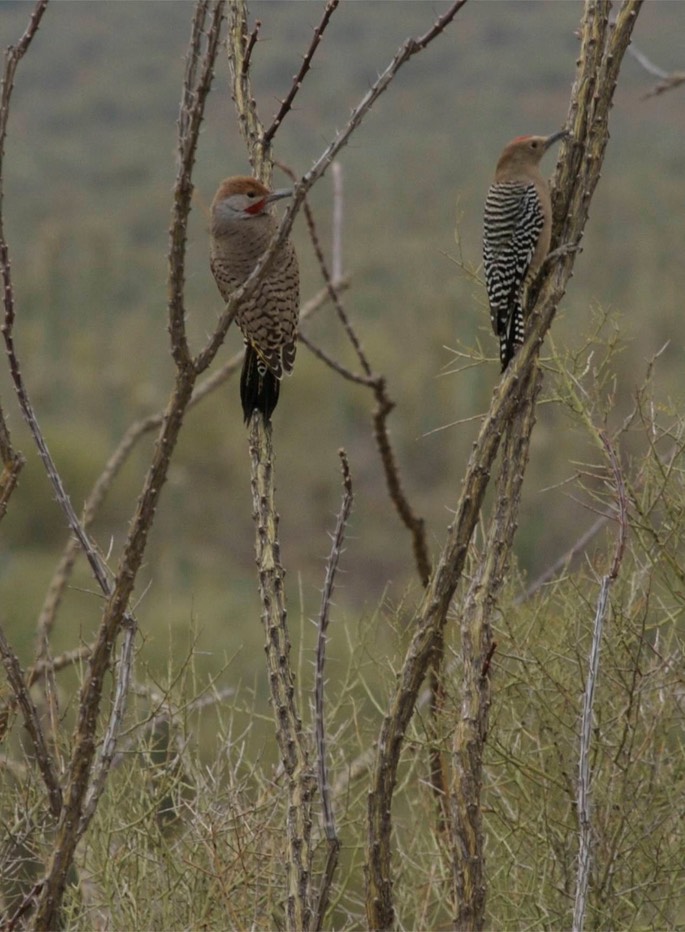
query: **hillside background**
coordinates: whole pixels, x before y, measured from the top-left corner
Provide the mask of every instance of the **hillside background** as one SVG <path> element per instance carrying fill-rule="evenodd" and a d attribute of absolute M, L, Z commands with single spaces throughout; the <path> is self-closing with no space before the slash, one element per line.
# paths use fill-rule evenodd
<path fill-rule="evenodd" d="M 166 325 L 166 253 L 178 105 L 192 6 L 186 2 L 53 3 L 18 76 L 6 153 L 5 206 L 18 309 L 16 340 L 33 403 L 72 500 L 79 507 L 123 432 L 133 420 L 163 408 L 173 379 Z M 396 407 L 390 422 L 407 493 L 437 548 L 454 505 L 470 446 L 499 374 L 483 289 L 456 261 L 479 265 L 483 201 L 499 151 L 510 137 L 526 132 L 551 133 L 563 125 L 574 70 L 580 2 L 483 2 L 472 0 L 441 39 L 403 70 L 341 157 L 345 189 L 344 260 L 353 285 L 344 300 L 374 367 L 385 375 Z M 657 396 L 682 407 L 685 340 L 683 321 L 685 214 L 683 207 L 685 100 L 682 90 L 643 101 L 655 80 L 627 57 L 613 115 L 611 144 L 573 280 L 552 329 L 558 353 L 577 353 L 606 314 L 605 334 L 620 331 L 611 424 L 618 424 L 630 408 L 650 358 L 670 340 L 656 367 Z M 262 640 L 255 574 L 246 434 L 235 380 L 190 412 L 154 529 L 136 609 L 142 631 L 141 662 L 160 674 L 193 643 L 200 676 L 221 671 L 220 684 L 243 682 L 265 697 Z M 360 387 L 344 382 L 301 347 L 294 377 L 285 383 L 274 420 L 281 533 L 292 624 L 305 649 L 312 643 L 306 620 L 315 615 L 340 489 L 337 451 L 342 445 L 350 456 L 356 499 L 331 643 L 332 660 L 354 649 L 357 627 L 378 631 L 375 652 L 383 659 L 383 617 L 402 616 L 402 602 L 418 592 L 409 538 L 389 502 L 370 428 L 371 396 Z M 385 2 L 343 3 L 331 23 L 312 71 L 277 137 L 276 155 L 300 174 L 306 170 L 404 39 L 425 32 L 444 3 Z M 16 444 L 28 458 L 0 539 L 0 600 L 7 635 L 27 663 L 38 612 L 67 531 L 15 403 L 6 371 L 0 373 L 0 390 Z M 575 502 L 566 484 L 588 451 L 555 398 L 554 375 L 549 373 L 524 491 L 517 550 L 520 567 L 531 580 L 561 555 L 596 518 Z M 195 175 L 196 195 L 189 237 L 188 300 L 190 330 L 198 347 L 222 308 L 207 265 L 207 210 L 217 184 L 224 176 L 250 171 L 235 121 L 224 55 L 212 91 Z M 260 114 L 267 122 L 287 90 L 320 15 L 320 3 L 253 2 L 250 10 L 264 23 L 252 66 Z M 684 67 L 685 4 L 652 1 L 643 8 L 634 38 L 641 50 L 666 70 Z M 117 560 L 153 442 L 148 437 L 120 476 L 93 531 L 101 547 Z M 54 651 L 90 638 L 99 620 L 100 600 L 84 568 L 72 586 L 54 640 Z M 353 361 L 331 312 L 323 311 L 307 329 L 331 354 Z M 321 287 L 303 221 L 295 229 L 305 300 Z M 0 11 L 0 44 L 15 42 L 26 24 L 28 4 L 4 2 Z M 329 244 L 331 179 L 317 187 L 313 200 L 323 244 Z M 453 352 L 479 345 L 489 359 L 461 370 Z M 232 328 L 222 358 L 240 348 L 239 333 Z"/>

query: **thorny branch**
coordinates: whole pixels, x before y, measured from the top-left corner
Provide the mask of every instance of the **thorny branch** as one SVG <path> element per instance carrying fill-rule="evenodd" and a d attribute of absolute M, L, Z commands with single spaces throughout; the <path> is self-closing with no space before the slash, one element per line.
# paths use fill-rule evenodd
<path fill-rule="evenodd" d="M 550 325 L 572 270 L 575 252 L 566 249 L 555 262 L 548 265 L 530 295 L 534 307 L 529 336 L 499 382 L 468 463 L 455 516 L 416 617 L 415 632 L 398 676 L 398 684 L 381 727 L 368 807 L 367 874 L 367 922 L 374 929 L 392 928 L 395 921 L 391 868 L 391 807 L 401 749 L 434 646 L 444 627 L 452 598 L 461 577 L 471 537 L 479 516 L 490 473 L 506 427 L 521 404 L 524 392 L 534 390 L 535 380 L 529 383 L 525 375 L 535 363 L 542 340 Z M 573 143 L 562 146 L 554 187 L 555 234 L 552 245 L 579 243 L 587 220 L 589 204 L 597 183 L 608 138 L 608 117 L 621 64 L 642 0 L 625 0 L 618 13 L 615 27 L 609 27 L 609 4 L 602 0 L 588 0 L 583 25 L 583 40 L 576 81 L 573 88 L 567 124 L 573 131 Z"/>
<path fill-rule="evenodd" d="M 27 27 L 16 46 L 10 46 L 5 53 L 2 81 L 0 85 L 0 265 L 5 313 L 2 331 L 5 337 L 14 320 L 14 301 L 9 253 L 4 227 L 4 191 L 3 186 L 4 170 L 4 155 L 11 100 L 17 67 L 34 39 L 47 6 L 47 0 L 39 0 L 32 12 Z M 51 814 L 57 819 L 62 803 L 62 792 L 56 767 L 50 754 L 38 716 L 17 658 L 0 629 L 0 650 L 8 679 L 13 691 L 13 699 L 21 708 L 27 730 L 33 744 L 37 762 L 47 788 Z M 19 473 L 24 463 L 24 457 L 14 450 L 3 412 L 0 407 L 0 455 L 2 459 L 3 469 L 0 479 L 0 518 L 4 517 L 9 499 L 16 485 Z"/>
<path fill-rule="evenodd" d="M 191 176 L 204 105 L 211 81 L 224 8 L 223 0 L 216 0 L 210 14 L 210 4 L 202 0 L 196 6 L 188 56 L 202 58 L 199 63 L 190 62 L 186 70 L 182 110 L 189 100 L 190 111 L 182 112 L 179 124 L 180 180 L 176 188 L 180 204 L 175 200 L 169 251 L 169 312 L 172 351 L 177 367 L 176 383 L 171 394 L 154 454 L 103 613 L 99 633 L 89 660 L 88 670 L 82 686 L 65 796 L 46 879 L 39 896 L 35 921 L 36 929 L 54 929 L 80 833 L 95 750 L 95 737 L 105 675 L 109 667 L 114 643 L 123 623 L 171 459 L 198 372 L 189 364 L 183 322 L 184 240 L 187 216 L 190 206 Z M 119 719 L 120 707 L 115 703 L 110 721 Z M 107 750 L 102 762 L 112 758 Z"/>
<path fill-rule="evenodd" d="M 255 411 L 249 425 L 249 444 L 253 509 L 256 532 L 255 545 L 270 691 L 281 762 L 287 776 L 286 926 L 290 931 L 310 929 L 312 917 L 312 804 L 315 782 L 296 699 L 290 656 L 290 646 L 284 580 L 285 572 L 281 562 L 277 512 L 275 508 L 274 465 L 271 424 Z M 266 148 L 260 142 L 264 135 L 252 94 L 249 70 L 243 65 L 249 44 L 246 3 L 233 0 L 229 22 L 229 56 L 234 100 L 251 162 L 259 179 L 269 185 L 273 165 Z M 251 277 L 265 273 L 279 245 L 277 235 L 255 267 Z"/>
<path fill-rule="evenodd" d="M 32 742 L 37 763 L 46 786 L 52 816 L 56 819 L 60 814 L 62 803 L 62 792 L 58 774 L 47 746 L 36 708 L 29 693 L 24 676 L 17 658 L 0 627 L 0 653 L 7 677 L 16 697 L 24 718 L 25 725 Z"/>
<path fill-rule="evenodd" d="M 290 641 L 286 618 L 287 614 L 283 571 L 278 534 L 278 518 L 274 501 L 273 456 L 271 425 L 256 414 L 250 422 L 249 449 L 250 453 L 253 511 L 256 528 L 256 552 L 263 621 L 266 637 L 266 651 L 270 689 L 276 723 L 276 734 L 281 758 L 288 780 L 287 835 L 288 839 L 287 876 L 287 926 L 291 931 L 310 928 L 311 914 L 310 894 L 311 884 L 311 808 L 315 779 L 310 767 L 307 746 L 297 706 L 290 660 Z"/>
<path fill-rule="evenodd" d="M 245 44 L 242 62 L 241 65 L 241 76 L 244 77 L 248 76 L 252 53 L 258 40 L 259 33 L 262 24 L 260 20 L 256 20 L 253 28 Z"/>
<path fill-rule="evenodd" d="M 136 630 L 134 625 L 129 624 L 125 626 L 115 685 L 115 694 L 108 725 L 102 743 L 97 761 L 91 778 L 80 821 L 78 834 L 80 838 L 85 833 L 94 814 L 105 786 L 117 747 L 118 738 L 122 728 L 128 694 L 132 675 Z"/>
<path fill-rule="evenodd" d="M 270 148 L 275 134 L 289 111 L 311 65 L 312 59 L 321 40 L 332 15 L 338 7 L 340 0 L 327 0 L 321 22 L 314 30 L 310 45 L 303 58 L 301 66 L 298 72 L 293 78 L 293 83 L 286 97 L 281 103 L 279 110 L 268 129 L 264 132 L 260 140 L 260 145 L 264 153 Z M 245 53 L 248 60 L 251 49 L 249 43 Z M 247 70 L 244 64 L 242 69 Z"/>
<path fill-rule="evenodd" d="M 187 219 L 190 213 L 193 192 L 192 173 L 200 128 L 203 119 L 205 103 L 211 87 L 214 66 L 218 51 L 224 14 L 224 0 L 215 3 L 212 12 L 209 0 L 199 0 L 193 21 L 185 72 L 178 123 L 177 151 L 178 161 L 172 204 L 172 220 L 168 258 L 168 308 L 172 355 L 179 371 L 190 370 L 193 366 L 187 341 L 185 322 L 184 284 Z"/>
<path fill-rule="evenodd" d="M 531 385 L 523 386 L 521 405 L 506 428 L 495 492 L 495 503 L 480 561 L 471 580 L 461 613 L 461 651 L 459 676 L 460 716 L 453 738 L 453 771 L 450 797 L 451 827 L 453 834 L 451 850 L 456 929 L 478 929 L 484 924 L 486 894 L 481 795 L 482 791 L 483 753 L 489 725 L 490 689 L 490 669 L 494 648 L 492 620 L 508 569 L 517 523 L 521 494 L 531 435 L 535 420 L 535 401 L 542 382 L 540 370 L 536 368 L 524 376 Z"/>
<path fill-rule="evenodd" d="M 5 307 L 13 303 L 9 256 L 4 230 L 3 207 L 4 190 L 3 185 L 4 154 L 11 99 L 17 67 L 28 49 L 37 32 L 49 0 L 38 0 L 32 12 L 26 29 L 17 44 L 6 49 L 2 79 L 0 86 L 0 255 L 2 263 L 2 275 Z M 0 477 L 0 520 L 4 517 L 9 500 L 16 486 L 19 474 L 25 462 L 23 455 L 14 450 L 2 408 L 0 405 L 0 457 L 3 468 Z"/>
<path fill-rule="evenodd" d="M 343 550 L 345 531 L 351 513 L 353 502 L 352 480 L 345 450 L 339 450 L 343 476 L 343 499 L 332 539 L 332 546 L 327 564 L 317 631 L 315 682 L 315 731 L 316 735 L 318 788 L 322 807 L 324 831 L 328 845 L 328 855 L 319 893 L 314 925 L 317 930 L 322 929 L 326 913 L 332 884 L 338 860 L 340 844 L 336 828 L 327 763 L 324 705 L 325 681 L 324 677 L 327 633 L 330 617 L 330 608 L 338 566 Z"/>
<path fill-rule="evenodd" d="M 424 588 L 428 583 L 431 570 L 431 565 L 425 531 L 425 523 L 423 518 L 416 515 L 407 498 L 401 483 L 399 470 L 389 437 L 387 419 L 395 405 L 387 396 L 385 381 L 383 377 L 378 377 L 373 384 L 376 406 L 373 415 L 374 431 L 385 473 L 386 482 L 391 499 L 401 519 L 412 535 L 414 555 L 420 579 Z"/>

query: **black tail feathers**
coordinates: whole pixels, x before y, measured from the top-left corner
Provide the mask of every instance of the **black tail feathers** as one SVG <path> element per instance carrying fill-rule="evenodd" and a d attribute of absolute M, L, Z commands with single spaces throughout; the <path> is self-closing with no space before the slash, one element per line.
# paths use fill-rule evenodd
<path fill-rule="evenodd" d="M 524 342 L 525 334 L 523 309 L 520 300 L 515 302 L 504 330 L 500 335 L 500 352 L 501 372 L 504 372 L 518 349 Z"/>
<path fill-rule="evenodd" d="M 247 342 L 240 383 L 240 392 L 245 424 L 249 422 L 252 413 L 256 410 L 262 413 L 265 421 L 269 421 L 278 401 L 280 386 L 280 382 L 267 367 L 254 348 Z"/>

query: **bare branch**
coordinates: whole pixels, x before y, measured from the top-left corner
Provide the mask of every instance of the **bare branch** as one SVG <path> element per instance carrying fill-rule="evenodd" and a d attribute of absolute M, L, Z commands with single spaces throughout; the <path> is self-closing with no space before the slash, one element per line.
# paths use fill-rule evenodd
<path fill-rule="evenodd" d="M 3 283 L 11 298 L 11 282 L 9 270 L 9 255 L 4 230 L 3 202 L 4 194 L 3 179 L 4 153 L 14 80 L 17 68 L 35 36 L 46 8 L 48 0 L 38 0 L 31 14 L 27 28 L 16 45 L 6 49 L 2 79 L 0 86 L 0 247 L 3 257 Z M 2 407 L 0 407 L 0 456 L 3 466 L 3 470 L 0 476 L 0 520 L 4 517 L 9 499 L 17 483 L 19 473 L 25 462 L 24 457 L 14 450 Z"/>
<path fill-rule="evenodd" d="M 373 415 L 374 432 L 385 474 L 386 482 L 391 499 L 402 521 L 411 533 L 415 560 L 420 579 L 424 588 L 428 583 L 431 571 L 431 565 L 425 531 L 425 523 L 423 518 L 416 515 L 407 498 L 402 485 L 399 470 L 389 436 L 387 421 L 388 417 L 395 405 L 388 397 L 384 377 L 377 377 L 373 384 L 376 406 Z"/>
<path fill-rule="evenodd" d="M 104 736 L 99 755 L 89 787 L 79 825 L 79 837 L 83 836 L 95 812 L 106 783 L 116 750 L 118 737 L 122 729 L 132 671 L 133 657 L 136 632 L 136 626 L 127 625 L 124 632 L 118 666 L 114 701 L 110 713 L 109 723 Z"/>
<path fill-rule="evenodd" d="M 9 500 L 17 484 L 20 471 L 25 464 L 25 458 L 21 453 L 14 450 L 2 408 L 0 406 L 0 460 L 4 466 L 0 475 L 0 521 L 5 517 Z"/>
<path fill-rule="evenodd" d="M 9 46 L 5 54 L 5 61 L 2 81 L 0 85 L 0 206 L 2 199 L 2 188 L 4 149 L 9 115 L 10 102 L 14 84 L 14 79 L 18 65 L 26 53 L 37 32 L 49 0 L 38 0 L 31 14 L 28 26 L 16 46 Z M 2 215 L 0 211 L 0 225 Z"/>
<path fill-rule="evenodd" d="M 309 929 L 311 916 L 310 892 L 311 884 L 311 804 L 316 781 L 310 767 L 308 752 L 296 703 L 290 660 L 290 640 L 288 631 L 283 568 L 281 564 L 277 514 L 274 501 L 273 454 L 270 423 L 265 423 L 259 412 L 254 412 L 250 424 L 250 450 L 253 511 L 256 527 L 256 551 L 263 622 L 266 635 L 266 651 L 270 688 L 276 726 L 276 733 L 281 759 L 288 778 L 288 812 L 286 829 L 288 842 L 287 873 L 287 928 L 292 931 Z"/>
<path fill-rule="evenodd" d="M 245 45 L 244 56 L 241 63 L 241 72 L 243 76 L 248 76 L 252 53 L 257 42 L 260 29 L 262 24 L 260 20 L 256 20 L 253 28 Z"/>
<path fill-rule="evenodd" d="M 15 694 L 24 719 L 25 726 L 33 744 L 36 760 L 47 789 L 51 813 L 54 818 L 58 818 L 62 807 L 62 792 L 58 775 L 53 761 L 48 749 L 36 708 L 30 696 L 18 659 L 9 644 L 0 626 L 0 651 L 8 680 Z"/>
<path fill-rule="evenodd" d="M 343 475 L 343 498 L 332 541 L 332 548 L 328 559 L 317 628 L 316 664 L 315 673 L 315 727 L 317 750 L 317 763 L 318 785 L 323 811 L 324 832 L 328 843 L 328 857 L 320 888 L 314 924 L 314 929 L 322 930 L 338 858 L 340 843 L 336 829 L 327 764 L 324 707 L 324 682 L 325 654 L 331 602 L 336 575 L 343 548 L 345 532 L 353 504 L 352 482 L 347 457 L 344 450 L 339 450 Z"/>
<path fill-rule="evenodd" d="M 373 378 L 354 372 L 341 364 L 330 356 L 320 347 L 316 344 L 304 333 L 301 330 L 298 334 L 298 341 L 308 348 L 312 354 L 344 379 L 353 383 L 369 387 L 373 386 Z"/>
<path fill-rule="evenodd" d="M 303 200 L 303 209 L 311 243 L 323 278 L 325 282 L 338 317 L 366 375 L 370 379 L 374 378 L 371 367 L 357 335 L 333 286 L 333 277 L 329 271 L 320 241 L 314 216 L 306 196 Z M 274 161 L 293 181 L 295 181 L 295 173 L 282 162 Z M 322 356 L 325 362 L 344 375 L 349 371 Z M 350 374 L 346 376 L 354 381 L 358 379 Z M 336 235 L 341 236 L 341 229 Z M 341 242 L 337 248 L 340 252 Z"/>
<path fill-rule="evenodd" d="M 232 77 L 232 94 L 238 117 L 240 130 L 245 141 L 249 159 L 256 176 L 266 183 L 271 170 L 269 161 L 264 159 L 264 149 L 258 144 L 263 135 L 263 127 L 257 113 L 256 103 L 252 93 L 249 71 L 249 65 L 256 38 L 252 39 L 258 26 L 248 33 L 248 20 L 245 0 L 230 0 L 229 7 L 227 44 L 229 65 Z"/>
<path fill-rule="evenodd" d="M 187 218 L 190 214 L 193 190 L 192 175 L 200 128 L 204 113 L 204 105 L 212 84 L 214 64 L 218 50 L 224 13 L 224 0 L 215 3 L 207 26 L 210 7 L 210 0 L 198 0 L 188 49 L 178 125 L 178 165 L 172 204 L 172 221 L 168 256 L 169 268 L 168 282 L 169 294 L 168 312 L 172 354 L 178 369 L 190 368 L 192 364 L 185 328 L 184 283 Z M 203 37 L 206 33 L 206 46 L 203 51 Z"/>
<path fill-rule="evenodd" d="M 492 622 L 498 599 L 507 573 L 519 512 L 521 493 L 535 416 L 535 403 L 542 379 L 539 368 L 527 375 L 533 386 L 524 388 L 521 405 L 506 429 L 496 490 L 496 501 L 481 559 L 470 583 L 461 615 L 461 652 L 459 677 L 460 715 L 453 739 L 453 768 L 452 791 L 450 795 L 452 840 L 451 851 L 455 913 L 454 926 L 458 929 L 483 929 L 485 922 L 485 881 L 481 794 L 484 748 L 489 725 L 490 691 L 489 671 L 494 649 Z"/>
<path fill-rule="evenodd" d="M 685 82 L 685 72 L 680 70 L 668 72 L 655 64 L 640 50 L 632 43 L 628 49 L 629 54 L 650 74 L 660 79 L 652 90 L 643 95 L 643 100 L 662 94 L 679 86 Z"/>
<path fill-rule="evenodd" d="M 260 145 L 263 150 L 270 148 L 275 134 L 289 111 L 309 69 L 314 55 L 332 15 L 339 4 L 339 0 L 327 0 L 321 21 L 314 31 L 310 45 L 303 57 L 302 64 L 298 72 L 293 78 L 292 86 L 286 97 L 282 102 L 279 110 L 268 129 L 264 133 L 260 141 Z M 248 44 L 245 57 L 249 62 L 249 54 L 251 50 Z M 242 67 L 246 69 L 245 62 Z"/>
<path fill-rule="evenodd" d="M 656 65 L 631 42 L 631 44 L 628 49 L 629 54 L 636 59 L 643 68 L 650 74 L 663 80 L 669 77 L 669 73 Z"/>
<path fill-rule="evenodd" d="M 643 95 L 643 100 L 659 95 L 678 87 L 685 83 L 685 71 L 675 71 L 667 75 L 664 80 L 660 82 L 649 92 Z"/>
<path fill-rule="evenodd" d="M 352 372 L 327 354 L 300 331 L 299 339 L 315 356 L 344 378 L 354 383 L 366 386 L 372 390 L 376 399 L 376 407 L 373 414 L 374 433 L 379 452 L 390 497 L 400 518 L 412 535 L 413 549 L 418 572 L 423 585 L 427 583 L 430 573 L 430 560 L 426 538 L 424 519 L 416 515 L 404 491 L 396 458 L 390 439 L 386 420 L 396 405 L 388 396 L 384 378 L 373 374 L 367 376 Z"/>

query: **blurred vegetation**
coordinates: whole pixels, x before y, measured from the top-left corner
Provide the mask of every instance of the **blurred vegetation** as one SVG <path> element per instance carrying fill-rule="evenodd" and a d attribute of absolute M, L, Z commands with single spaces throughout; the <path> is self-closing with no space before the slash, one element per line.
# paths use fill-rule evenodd
<path fill-rule="evenodd" d="M 65 900 L 64 919 L 68 929 L 284 928 L 285 779 L 270 736 L 274 721 L 261 711 L 242 656 L 233 658 L 225 671 L 236 690 L 222 696 L 202 673 L 202 655 L 193 633 L 168 645 L 168 660 L 155 672 L 142 669 L 106 794 L 78 855 L 78 877 Z M 645 455 L 624 469 L 631 505 L 629 543 L 611 598 L 597 690 L 592 762 L 594 852 L 587 929 L 677 929 L 685 923 L 685 849 L 680 801 L 685 790 L 683 730 L 683 571 L 685 547 L 685 482 L 681 466 L 685 437 L 683 413 L 663 408 L 663 427 L 650 420 L 654 385 L 641 387 L 633 439 Z M 569 928 L 573 899 L 577 852 L 576 790 L 578 725 L 600 575 L 608 570 L 616 528 L 611 521 L 593 543 L 593 556 L 520 599 L 525 580 L 515 573 L 501 598 L 489 739 L 485 746 L 484 818 L 488 875 L 488 927 L 505 930 Z M 364 928 L 363 862 L 366 825 L 368 760 L 394 674 L 405 651 L 404 604 L 387 599 L 375 615 L 336 627 L 326 690 L 332 791 L 343 849 L 327 929 Z M 395 894 L 400 928 L 451 929 L 449 841 L 436 831 L 436 806 L 429 784 L 427 747 L 435 741 L 424 704 L 412 720 L 394 801 Z M 15 904 L 38 875 L 48 842 L 42 820 L 44 788 L 29 761 L 1 769 L 7 825 L 0 890 L 7 904 Z M 576 435 L 591 443 L 594 419 L 601 417 L 608 400 L 590 376 L 575 372 L 560 400 Z M 448 676 L 437 740 L 447 756 L 462 712 L 458 678 Z M 612 509 L 611 484 L 596 481 L 597 464 L 572 486 L 579 500 Z M 311 726 L 311 657 L 301 649 L 296 664 L 306 728 Z M 459 658 L 458 616 L 448 638 L 448 657 Z M 316 852 L 315 873 L 322 871 L 326 847 L 322 836 Z M 306 621 L 293 621 L 295 643 L 303 644 Z M 589 404 L 578 410 L 573 392 L 581 385 Z"/>
<path fill-rule="evenodd" d="M 32 401 L 73 503 L 79 507 L 129 423 L 164 406 L 172 376 L 166 329 L 166 250 L 178 101 L 192 5 L 184 3 L 96 3 L 52 4 L 17 81 L 6 154 L 5 209 L 18 312 L 16 339 Z M 441 541 L 478 422 L 499 374 L 483 288 L 459 266 L 479 264 L 482 205 L 497 154 L 506 140 L 523 132 L 552 132 L 564 122 L 577 45 L 578 2 L 468 3 L 446 35 L 402 72 L 342 156 L 345 190 L 345 266 L 354 281 L 344 300 L 375 368 L 385 374 L 396 409 L 390 425 L 409 499 L 427 521 L 431 542 Z M 118 903 L 115 928 L 219 927 L 232 912 L 259 927 L 279 924 L 280 813 L 267 765 L 275 762 L 254 565 L 247 443 L 234 381 L 189 413 L 151 539 L 136 610 L 142 629 L 137 673 L 182 709 L 214 676 L 217 686 L 236 688 L 236 706 L 175 718 L 173 739 L 183 751 L 150 765 L 148 796 L 138 791 L 139 747 L 120 765 L 84 857 L 83 871 L 93 876 L 92 903 L 71 903 L 73 928 L 89 928 L 104 899 Z M 501 638 L 506 644 L 489 748 L 493 809 L 488 815 L 493 912 L 501 928 L 554 927 L 568 918 L 568 872 L 574 865 L 572 794 L 558 795 L 574 777 L 573 744 L 589 629 L 576 600 L 593 601 L 592 553 L 603 559 L 603 541 L 592 545 L 586 568 L 554 585 L 526 612 L 513 608 L 516 597 L 596 520 L 591 505 L 577 506 L 570 485 L 591 444 L 566 402 L 552 357 L 532 446 L 517 543 L 519 566 L 507 591 Z M 306 690 L 325 557 L 339 499 L 338 446 L 347 449 L 357 496 L 330 646 L 333 745 L 340 773 L 374 739 L 394 661 L 403 653 L 403 603 L 419 594 L 409 542 L 389 502 L 370 427 L 371 397 L 363 388 L 342 381 L 301 347 L 295 376 L 284 385 L 274 424 L 282 543 L 294 640 L 301 657 L 300 687 Z M 654 370 L 652 403 L 658 416 L 682 409 L 685 355 L 682 179 L 685 106 L 680 92 L 642 101 L 653 79 L 627 58 L 613 115 L 611 144 L 576 272 L 553 328 L 554 349 L 580 371 L 590 355 L 593 332 L 612 345 L 607 422 L 616 428 L 632 408 L 649 360 L 669 341 Z M 682 742 L 674 718 L 682 694 L 672 691 L 665 644 L 682 627 L 682 585 L 668 576 L 670 561 L 683 561 L 679 538 L 649 572 L 670 578 L 670 601 L 644 583 L 643 553 L 635 552 L 615 620 L 620 636 L 604 691 L 608 741 L 599 751 L 598 796 L 621 776 L 620 754 L 610 755 L 628 695 L 621 692 L 624 654 L 640 658 L 645 720 L 632 716 L 633 741 L 651 742 L 650 774 L 634 767 L 621 787 L 621 812 L 607 795 L 605 881 L 593 906 L 595 928 L 608 927 L 603 896 L 631 904 L 628 888 L 660 884 L 661 897 L 631 916 L 611 913 L 623 927 L 662 927 L 685 922 L 685 906 L 674 892 L 685 865 L 663 787 L 682 787 Z M 303 173 L 404 38 L 424 32 L 444 4 L 367 2 L 343 5 L 332 20 L 311 74 L 277 137 L 276 157 Z M 24 663 L 31 657 L 37 613 L 67 532 L 3 371 L 0 388 L 16 444 L 28 458 L 0 537 L 0 593 L 5 631 Z M 188 306 L 190 332 L 198 346 L 222 307 L 207 261 L 207 208 L 220 179 L 249 169 L 236 127 L 224 59 L 212 92 L 196 172 L 196 198 L 189 235 Z M 318 5 L 255 1 L 250 9 L 264 23 L 253 63 L 258 105 L 265 120 L 287 90 L 318 17 Z M 153 442 L 147 438 L 121 473 L 93 529 L 100 547 L 117 560 Z M 634 41 L 665 68 L 682 67 L 683 5 L 652 2 L 641 13 Z M 54 654 L 88 640 L 99 622 L 100 601 L 85 566 L 75 578 L 52 639 Z M 343 795 L 346 886 L 334 914 L 339 928 L 358 916 L 364 787 Z M 398 796 L 398 836 L 408 869 L 431 862 L 429 791 L 418 802 Z M 441 861 L 436 857 L 423 902 L 398 903 L 407 926 L 436 927 L 449 920 L 449 905 L 439 903 Z M 523 749 L 545 756 L 536 772 L 543 798 L 498 770 Z M 324 310 L 307 329 L 331 353 L 350 361 L 334 316 Z M 160 821 L 157 800 L 177 789 L 179 811 L 192 799 L 194 816 L 182 830 Z M 14 42 L 26 24 L 27 5 L 4 2 L 0 19 L 0 45 Z M 305 299 L 321 286 L 303 223 L 296 232 Z M 640 839 L 657 831 L 660 855 L 650 878 L 638 874 Z M 330 224 L 330 182 L 312 196 L 325 248 Z M 646 456 L 643 436 L 622 438 L 627 467 Z M 467 367 L 454 353 L 480 347 L 489 359 Z M 158 905 L 140 894 L 153 883 L 166 893 Z M 423 779 L 424 753 L 401 776 Z M 58 680 L 68 697 L 78 675 L 72 670 Z M 241 345 L 233 329 L 224 354 Z M 418 717 L 414 746 L 426 740 Z M 517 864 L 516 879 L 496 859 Z M 559 654 L 559 670 L 540 660 Z M 204 897 L 206 914 L 190 912 Z"/>

